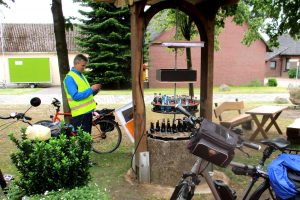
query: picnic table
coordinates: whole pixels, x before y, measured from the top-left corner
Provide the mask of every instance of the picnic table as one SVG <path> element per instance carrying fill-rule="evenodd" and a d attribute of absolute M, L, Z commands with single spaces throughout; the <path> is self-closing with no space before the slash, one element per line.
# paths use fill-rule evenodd
<path fill-rule="evenodd" d="M 284 110 L 288 108 L 287 106 L 270 106 L 266 105 L 264 106 L 260 106 L 245 112 L 246 113 L 251 115 L 253 117 L 252 118 L 257 126 L 256 130 L 253 133 L 250 138 L 250 140 L 254 140 L 255 138 L 258 134 L 260 132 L 264 138 L 268 138 L 266 134 L 270 129 L 272 126 L 276 126 L 275 127 L 278 132 L 278 133 L 282 135 L 282 132 L 279 127 L 276 121 L 279 116 L 282 112 Z M 271 120 L 264 130 L 264 127 L 269 119 Z M 261 121 L 259 121 L 258 116 L 261 115 L 262 117 Z"/>

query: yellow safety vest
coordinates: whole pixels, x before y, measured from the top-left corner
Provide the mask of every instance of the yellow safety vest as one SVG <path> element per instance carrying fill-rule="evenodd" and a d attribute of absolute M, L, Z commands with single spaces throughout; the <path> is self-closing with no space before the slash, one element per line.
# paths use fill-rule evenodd
<path fill-rule="evenodd" d="M 96 107 L 96 103 L 94 100 L 93 94 L 92 94 L 88 97 L 82 100 L 77 101 L 73 100 L 67 89 L 64 80 L 64 87 L 67 97 L 68 102 L 71 110 L 72 117 L 76 117 L 76 116 L 84 114 L 89 112 L 95 109 Z M 68 75 L 72 77 L 76 83 L 78 88 L 78 92 L 81 92 L 89 88 L 90 88 L 90 86 L 86 78 L 83 75 L 84 80 L 77 74 L 75 72 L 71 71 L 67 74 L 68 77 Z"/>

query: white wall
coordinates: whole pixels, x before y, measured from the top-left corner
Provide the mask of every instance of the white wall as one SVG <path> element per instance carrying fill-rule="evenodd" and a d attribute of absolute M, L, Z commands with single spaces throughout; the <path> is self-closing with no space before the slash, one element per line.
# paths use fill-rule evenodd
<path fill-rule="evenodd" d="M 5 56 L 0 55 L 0 84 L 2 81 L 6 81 L 7 85 L 8 84 L 12 83 L 10 82 L 9 69 L 8 58 L 49 58 L 50 66 L 51 80 L 52 78 L 51 85 L 60 85 L 60 79 L 59 72 L 58 61 L 56 53 L 11 53 L 7 52 L 3 55 Z M 69 53 L 69 64 L 71 68 L 73 65 L 73 60 L 77 53 Z"/>

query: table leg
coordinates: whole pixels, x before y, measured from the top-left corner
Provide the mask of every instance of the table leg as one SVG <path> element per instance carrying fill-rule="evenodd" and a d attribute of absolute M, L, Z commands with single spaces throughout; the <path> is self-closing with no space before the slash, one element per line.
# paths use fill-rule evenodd
<path fill-rule="evenodd" d="M 281 113 L 282 112 L 279 112 L 277 113 L 273 116 L 270 117 L 271 121 L 270 123 L 265 130 L 267 133 L 273 124 L 274 125 L 278 132 L 278 133 L 282 135 L 283 134 L 276 121 L 279 116 Z"/>
<path fill-rule="evenodd" d="M 264 131 L 263 127 L 267 121 L 270 116 L 264 115 L 261 122 L 260 123 L 256 115 L 252 114 L 254 115 L 251 114 L 252 118 L 257 126 L 257 128 L 252 135 L 251 134 L 250 140 L 254 140 L 256 136 L 257 136 L 260 131 L 262 135 L 266 140 L 268 138 L 265 131 Z"/>

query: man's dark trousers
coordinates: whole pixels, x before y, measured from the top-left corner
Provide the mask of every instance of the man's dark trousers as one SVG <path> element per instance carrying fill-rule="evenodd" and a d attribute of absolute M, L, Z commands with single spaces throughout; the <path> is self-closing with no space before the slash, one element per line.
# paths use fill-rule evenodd
<path fill-rule="evenodd" d="M 92 125 L 92 112 L 88 112 L 90 113 L 83 114 L 75 117 L 72 117 L 71 123 L 74 127 L 77 132 L 78 127 L 82 126 L 81 127 L 81 129 L 86 132 L 91 133 Z"/>

